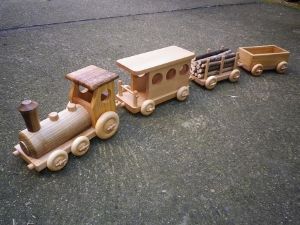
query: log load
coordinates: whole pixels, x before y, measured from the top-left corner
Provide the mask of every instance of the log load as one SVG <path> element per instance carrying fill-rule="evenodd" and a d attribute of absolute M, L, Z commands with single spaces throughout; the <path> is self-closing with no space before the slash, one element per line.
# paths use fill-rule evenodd
<path fill-rule="evenodd" d="M 207 73 L 207 77 L 210 76 L 219 74 L 221 71 L 221 73 L 233 70 L 235 68 L 236 54 L 229 49 L 223 49 L 211 52 L 201 55 L 198 56 L 192 60 L 191 65 L 190 73 L 194 76 L 200 79 L 205 77 L 205 73 Z M 223 61 L 223 67 L 222 64 L 222 59 Z"/>

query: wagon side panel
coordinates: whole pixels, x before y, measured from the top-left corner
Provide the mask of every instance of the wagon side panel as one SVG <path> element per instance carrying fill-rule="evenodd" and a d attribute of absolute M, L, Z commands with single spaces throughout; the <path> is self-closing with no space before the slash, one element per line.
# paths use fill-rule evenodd
<path fill-rule="evenodd" d="M 252 58 L 253 56 L 247 51 L 242 48 L 239 48 L 239 62 L 242 63 L 242 67 L 249 71 L 251 71 L 252 65 Z"/>
<path fill-rule="evenodd" d="M 287 53 L 280 53 L 276 54 L 268 54 L 254 55 L 252 60 L 251 67 L 251 69 L 254 65 L 258 64 L 262 64 L 264 70 L 275 69 L 278 64 L 283 61 L 288 61 L 289 54 Z"/>
<path fill-rule="evenodd" d="M 149 81 L 149 99 L 156 99 L 163 98 L 166 96 L 173 95 L 174 93 L 174 96 L 170 96 L 170 98 L 175 97 L 178 89 L 183 86 L 187 86 L 189 83 L 189 73 L 190 61 L 184 61 L 177 64 L 166 67 L 166 68 L 150 72 Z M 187 72 L 183 74 L 181 73 L 180 72 L 182 68 L 183 64 L 188 66 Z M 155 82 L 155 75 L 156 77 L 158 73 L 162 75 L 162 80 L 158 82 Z M 166 75 L 173 70 L 175 70 L 175 74 L 170 76 Z"/>

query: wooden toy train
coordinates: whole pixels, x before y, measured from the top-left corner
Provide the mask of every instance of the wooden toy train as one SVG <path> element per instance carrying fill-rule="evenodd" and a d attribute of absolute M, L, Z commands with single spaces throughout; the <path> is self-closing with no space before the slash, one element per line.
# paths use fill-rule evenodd
<path fill-rule="evenodd" d="M 114 90 L 114 80 L 118 78 L 116 74 L 92 65 L 66 75 L 66 78 L 72 82 L 69 94 L 69 102 L 65 110 L 58 112 L 51 112 L 46 119 L 40 122 L 37 110 L 38 104 L 30 100 L 24 100 L 18 108 L 25 121 L 26 129 L 19 132 L 19 144 L 15 146 L 13 154 L 21 157 L 28 163 L 27 168 L 40 171 L 47 167 L 49 170 L 56 171 L 61 170 L 68 161 L 68 153 L 72 152 L 75 156 L 82 156 L 88 151 L 91 139 L 96 136 L 103 140 L 111 137 L 117 132 L 119 125 L 119 117 L 116 111 L 117 107 L 124 107 L 133 114 L 139 112 L 148 117 L 155 109 L 156 105 L 173 98 L 183 101 L 189 96 L 189 79 L 209 89 L 214 88 L 218 81 L 228 79 L 233 82 L 238 81 L 240 74 L 237 65 L 243 66 L 246 70 L 250 70 L 255 75 L 260 75 L 263 69 L 275 69 L 282 74 L 286 69 L 289 52 L 276 46 L 261 46 L 240 48 L 237 54 L 227 49 L 223 49 L 195 57 L 194 53 L 175 46 L 171 46 L 157 50 L 118 60 L 117 64 L 131 75 L 131 85 L 123 85 L 121 80 L 118 81 L 118 88 L 116 96 Z"/>

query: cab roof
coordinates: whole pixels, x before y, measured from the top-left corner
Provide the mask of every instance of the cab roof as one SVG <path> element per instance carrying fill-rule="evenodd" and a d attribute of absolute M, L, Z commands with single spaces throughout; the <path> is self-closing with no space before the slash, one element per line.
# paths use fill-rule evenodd
<path fill-rule="evenodd" d="M 91 91 L 95 90 L 102 85 L 110 82 L 118 78 L 118 75 L 93 65 L 91 65 L 73 72 L 66 75 L 66 78 L 70 80 L 79 85 L 83 86 Z"/>

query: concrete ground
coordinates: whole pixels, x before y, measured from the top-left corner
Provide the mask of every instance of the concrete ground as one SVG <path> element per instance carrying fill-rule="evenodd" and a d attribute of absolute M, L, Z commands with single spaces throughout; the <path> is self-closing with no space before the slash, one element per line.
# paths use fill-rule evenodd
<path fill-rule="evenodd" d="M 300 188 L 299 166 L 300 134 L 300 14 L 298 10 L 278 5 L 265 4 L 255 1 L 232 0 L 182 1 L 111 0 L 61 1 L 14 0 L 0 2 L 0 87 L 1 108 L 0 121 L 1 125 L 0 190 L 0 225 L 37 224 L 41 225 L 88 224 L 176 224 L 180 225 L 211 224 L 299 224 Z M 115 61 L 120 58 L 171 45 L 176 45 L 201 54 L 208 48 L 216 49 L 223 45 L 235 50 L 240 46 L 260 45 L 275 44 L 291 51 L 287 75 L 278 75 L 272 70 L 257 78 L 242 70 L 240 82 L 233 84 L 227 81 L 222 82 L 211 92 L 191 83 L 189 100 L 182 103 L 175 100 L 159 106 L 151 117 L 130 114 L 124 109 L 119 110 L 121 125 L 119 131 L 112 139 L 105 141 L 93 139 L 89 153 L 81 158 L 70 156 L 68 165 L 61 172 L 55 173 L 45 170 L 40 173 L 27 170 L 25 162 L 11 154 L 13 147 L 18 141 L 18 130 L 24 129 L 24 123 L 16 109 L 22 99 L 29 98 L 40 102 L 40 117 L 45 118 L 49 112 L 63 110 L 67 102 L 69 82 L 64 79 L 65 74 L 91 64 L 97 65 L 117 73 L 127 84 L 130 78 L 116 67 Z"/>

